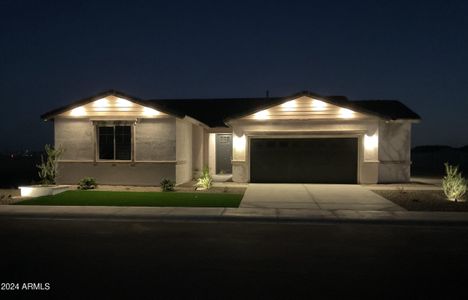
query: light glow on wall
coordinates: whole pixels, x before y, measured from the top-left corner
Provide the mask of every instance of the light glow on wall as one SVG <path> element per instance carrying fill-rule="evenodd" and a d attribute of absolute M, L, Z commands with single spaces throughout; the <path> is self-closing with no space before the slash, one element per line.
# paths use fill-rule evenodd
<path fill-rule="evenodd" d="M 98 108 L 104 108 L 109 106 L 110 104 L 109 105 L 109 100 L 107 98 L 103 98 L 98 100 L 97 100 L 93 102 L 93 107 Z"/>
<path fill-rule="evenodd" d="M 20 187 L 20 193 L 21 197 L 30 197 L 32 195 L 33 189 L 32 187 Z"/>
<path fill-rule="evenodd" d="M 255 119 L 261 120 L 265 120 L 269 118 L 269 112 L 267 110 L 263 110 L 261 111 L 260 111 L 254 114 Z"/>
<path fill-rule="evenodd" d="M 233 133 L 233 160 L 237 160 L 241 161 L 245 160 L 246 152 L 246 142 L 247 138 L 246 138 L 245 134 L 239 135 L 235 133 Z"/>
<path fill-rule="evenodd" d="M 233 136 L 233 140 L 234 150 L 240 152 L 245 150 L 246 140 L 245 134 L 239 137 L 235 134 Z"/>
<path fill-rule="evenodd" d="M 143 110 L 143 114 L 146 116 L 156 116 L 160 114 L 160 112 L 152 108 L 146 107 L 144 107 Z"/>
<path fill-rule="evenodd" d="M 378 138 L 377 133 L 372 134 L 374 135 L 370 135 L 366 134 L 364 137 L 364 144 L 365 150 L 374 150 L 377 148 L 378 144 Z"/>
<path fill-rule="evenodd" d="M 345 108 L 341 108 L 339 112 L 339 114 L 341 118 L 348 119 L 354 117 L 354 112 L 352 110 Z"/>
<path fill-rule="evenodd" d="M 296 100 L 293 100 L 286 102 L 282 104 L 281 103 L 281 108 L 282 106 L 283 110 L 287 111 L 291 111 L 295 110 L 296 106 L 297 108 L 297 104 Z"/>
<path fill-rule="evenodd" d="M 133 106 L 133 103 L 132 102 L 125 99 L 119 98 L 117 98 L 116 102 L 116 106 L 120 108 L 129 108 Z"/>
<path fill-rule="evenodd" d="M 325 109 L 327 105 L 328 104 L 324 102 L 316 99 L 312 99 L 312 106 L 314 110 L 316 110 L 320 111 Z"/>
<path fill-rule="evenodd" d="M 82 106 L 74 108 L 70 111 L 70 115 L 76 117 L 85 116 L 86 114 L 86 109 Z"/>

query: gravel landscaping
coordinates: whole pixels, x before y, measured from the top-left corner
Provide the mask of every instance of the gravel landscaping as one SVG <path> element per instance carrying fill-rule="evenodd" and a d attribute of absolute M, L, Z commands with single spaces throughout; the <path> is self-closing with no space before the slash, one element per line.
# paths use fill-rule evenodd
<path fill-rule="evenodd" d="M 96 191 L 117 191 L 140 192 L 161 192 L 161 187 L 143 186 L 130 186 L 108 185 L 99 185 Z M 244 195 L 246 188 L 237 186 L 226 186 L 220 187 L 214 186 L 208 190 L 197 190 L 196 193 L 220 193 L 235 194 L 239 194 Z M 195 192 L 195 188 L 191 182 L 186 184 L 176 186 L 174 192 Z M 76 186 L 72 186 L 72 190 L 76 189 Z"/>
<path fill-rule="evenodd" d="M 19 200 L 15 198 L 18 197 L 20 193 L 18 189 L 0 189 L 0 205 L 3 204 L 11 204 L 18 201 Z"/>
<path fill-rule="evenodd" d="M 233 194 L 225 193 L 221 194 L 211 193 L 200 193 L 196 192 L 188 193 L 181 192 L 177 193 L 173 192 L 138 192 L 100 191 L 82 191 L 74 190 L 65 192 L 52 196 L 46 196 L 29 199 L 15 203 L 15 205 L 29 205 L 90 206 L 148 206 L 171 207 L 238 207 L 242 199 L 243 194 Z"/>
<path fill-rule="evenodd" d="M 376 193 L 404 208 L 410 211 L 468 211 L 468 199 L 467 195 L 463 196 L 465 201 L 453 202 L 447 200 L 442 190 L 407 190 L 403 191 L 399 190 L 372 190 Z"/>

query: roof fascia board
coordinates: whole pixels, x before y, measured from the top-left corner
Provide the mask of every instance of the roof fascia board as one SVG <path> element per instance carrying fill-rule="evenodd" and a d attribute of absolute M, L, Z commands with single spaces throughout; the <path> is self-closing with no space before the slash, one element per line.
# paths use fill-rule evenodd
<path fill-rule="evenodd" d="M 203 128 L 207 129 L 211 128 L 209 126 L 202 122 L 196 119 L 186 115 L 182 119 L 187 121 L 195 125 L 197 125 Z"/>
<path fill-rule="evenodd" d="M 75 108 L 95 101 L 108 96 L 113 96 L 124 99 L 139 105 L 152 108 L 167 114 L 181 118 L 186 116 L 170 111 L 151 102 L 142 100 L 136 97 L 130 96 L 124 93 L 114 90 L 108 90 L 89 97 L 85 98 L 75 101 L 68 105 L 57 108 L 46 113 L 40 116 L 42 120 L 47 121 L 64 112 Z"/>
<path fill-rule="evenodd" d="M 325 102 L 325 103 L 345 108 L 350 109 L 354 111 L 368 115 L 372 117 L 377 117 L 386 120 L 390 120 L 390 118 L 377 113 L 368 111 L 361 108 L 357 108 L 353 106 L 351 101 L 344 102 L 338 101 L 313 93 L 306 91 L 301 92 L 288 96 L 279 98 L 278 100 L 274 101 L 268 105 L 263 106 L 252 111 L 241 115 L 228 118 L 223 121 L 227 124 L 231 121 L 235 119 L 239 119 L 256 113 L 260 111 L 272 108 L 280 105 L 286 102 L 302 97 L 307 97 Z"/>

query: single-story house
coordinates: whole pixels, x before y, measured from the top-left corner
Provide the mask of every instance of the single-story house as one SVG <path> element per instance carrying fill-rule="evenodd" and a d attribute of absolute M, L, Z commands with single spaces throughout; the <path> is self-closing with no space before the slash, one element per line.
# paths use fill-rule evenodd
<path fill-rule="evenodd" d="M 233 182 L 366 183 L 408 182 L 410 178 L 411 126 L 421 118 L 401 102 L 392 100 L 366 100 L 352 101 L 343 96 L 321 96 L 307 91 L 284 97 L 193 99 L 163 99 L 143 100 L 114 90 L 110 90 L 81 100 L 41 115 L 44 120 L 54 122 L 55 146 L 63 148 L 64 152 L 59 163 L 59 183 L 75 184 L 82 178 L 88 176 L 95 177 L 99 183 L 125 185 L 159 185 L 161 178 L 168 178 L 180 184 L 190 181 L 200 173 L 206 165 L 212 174 L 232 174 Z"/>

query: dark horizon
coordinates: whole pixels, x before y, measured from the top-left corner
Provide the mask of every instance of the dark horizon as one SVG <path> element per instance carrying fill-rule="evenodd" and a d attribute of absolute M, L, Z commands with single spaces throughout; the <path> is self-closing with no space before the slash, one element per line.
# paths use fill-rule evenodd
<path fill-rule="evenodd" d="M 468 3 L 461 1 L 442 2 L 438 1 L 396 1 L 376 3 L 372 1 L 335 1 L 304 4 L 290 1 L 277 3 L 261 2 L 181 2 L 174 3 L 134 1 L 130 4 L 119 1 L 96 1 L 92 3 L 38 1 L 2 1 L 0 5 L 1 39 L 0 96 L 5 108 L 0 132 L 4 138 L 0 151 L 23 149 L 39 150 L 47 143 L 51 143 L 53 130 L 50 122 L 40 121 L 40 115 L 52 109 L 108 89 L 116 89 L 143 99 L 156 98 L 263 97 L 268 89 L 271 96 L 283 96 L 306 90 L 323 95 L 343 95 L 351 99 L 398 99 L 422 116 L 422 122 L 413 126 L 413 146 L 431 144 L 461 146 L 468 144 L 468 81 L 465 73 L 468 66 L 468 18 Z"/>

